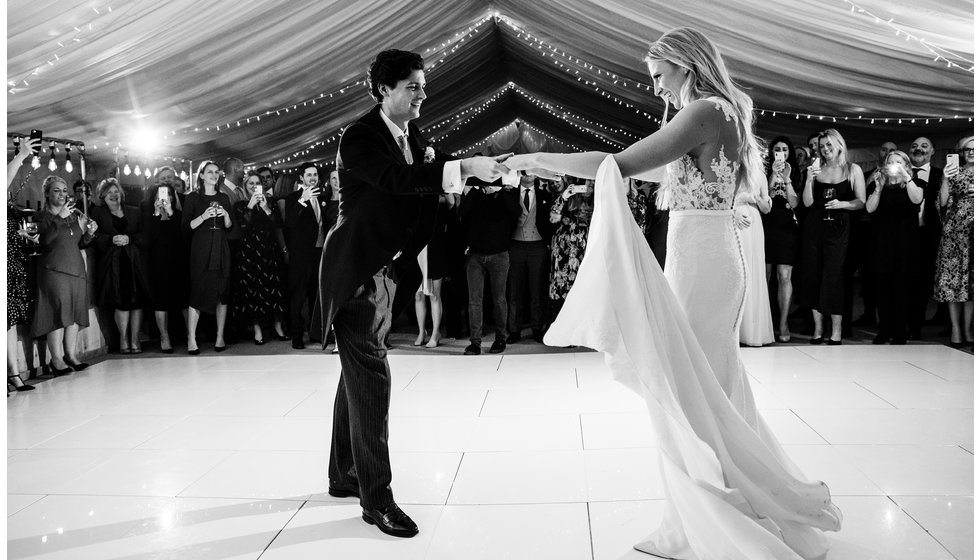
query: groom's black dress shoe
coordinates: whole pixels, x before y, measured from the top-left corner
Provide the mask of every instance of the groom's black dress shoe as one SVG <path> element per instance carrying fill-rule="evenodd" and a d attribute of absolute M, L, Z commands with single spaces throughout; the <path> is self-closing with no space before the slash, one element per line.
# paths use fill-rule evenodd
<path fill-rule="evenodd" d="M 383 533 L 397 537 L 412 537 L 418 534 L 418 528 L 414 521 L 395 504 L 393 504 L 385 508 L 369 510 L 362 510 L 362 519 L 369 524 L 376 525 Z"/>
<path fill-rule="evenodd" d="M 344 498 L 353 497 L 360 498 L 359 489 L 354 488 L 328 487 L 328 495 L 338 498 Z"/>

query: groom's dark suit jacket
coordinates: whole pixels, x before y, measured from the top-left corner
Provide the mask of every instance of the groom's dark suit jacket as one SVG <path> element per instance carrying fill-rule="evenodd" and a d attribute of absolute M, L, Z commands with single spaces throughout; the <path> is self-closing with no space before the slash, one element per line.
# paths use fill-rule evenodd
<path fill-rule="evenodd" d="M 400 286 L 393 305 L 393 317 L 403 310 L 422 280 L 416 256 L 432 237 L 442 185 L 444 162 L 451 158 L 439 152 L 433 163 L 423 163 L 425 142 L 416 126 L 409 122 L 409 143 L 415 164 L 407 166 L 400 148 L 380 115 L 380 104 L 346 128 L 341 138 L 337 158 L 340 186 L 339 218 L 327 236 L 323 249 L 320 272 L 320 291 L 323 341 L 336 313 L 355 291 L 383 267 L 390 264 L 397 253 L 403 253 L 394 263 L 395 277 Z"/>

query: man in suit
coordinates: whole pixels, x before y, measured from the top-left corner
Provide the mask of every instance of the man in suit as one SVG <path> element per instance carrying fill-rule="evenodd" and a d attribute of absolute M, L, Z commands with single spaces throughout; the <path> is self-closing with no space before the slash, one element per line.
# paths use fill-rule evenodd
<path fill-rule="evenodd" d="M 426 98 L 423 58 L 416 53 L 390 50 L 379 53 L 369 69 L 370 90 L 378 105 L 344 130 L 338 149 L 337 164 L 340 181 L 339 219 L 330 231 L 323 248 L 320 271 L 321 333 L 325 342 L 327 329 L 333 325 L 342 368 L 335 404 L 329 470 L 329 493 L 336 497 L 359 497 L 364 521 L 393 536 L 410 537 L 419 532 L 415 522 L 396 505 L 390 485 L 391 471 L 387 440 L 391 380 L 384 339 L 390 329 L 393 306 L 410 303 L 423 277 L 415 259 L 433 234 L 439 194 L 462 192 L 462 181 L 470 175 L 493 181 L 508 170 L 494 158 L 480 157 L 449 161 L 447 156 L 428 151 L 417 127 L 410 122 L 420 116 L 420 106 Z M 408 297 L 394 298 L 400 283 Z"/>
<path fill-rule="evenodd" d="M 289 326 L 293 349 L 301 349 L 305 347 L 303 335 L 305 327 L 310 324 L 309 320 L 304 320 L 302 311 L 304 304 L 308 304 L 309 312 L 311 317 L 319 311 L 314 304 L 318 286 L 317 277 L 321 255 L 317 242 L 320 236 L 324 200 L 319 184 L 319 171 L 316 165 L 311 163 L 303 163 L 300 169 L 300 187 L 285 197 L 284 230 L 288 257 Z M 315 337 L 318 333 L 311 333 L 311 337 Z"/>
<path fill-rule="evenodd" d="M 909 340 L 921 340 L 921 328 L 925 321 L 925 315 L 928 302 L 933 293 L 938 247 L 941 234 L 941 225 L 937 202 L 939 191 L 943 178 L 942 168 L 930 166 L 935 150 L 930 138 L 918 137 L 912 143 L 908 154 L 913 165 L 912 174 L 914 182 L 923 189 L 923 199 L 919 211 L 919 248 L 920 260 L 917 269 L 918 277 L 915 282 L 914 292 L 910 299 Z M 948 314 L 947 307 L 939 305 L 934 321 L 945 324 Z"/>
<path fill-rule="evenodd" d="M 533 339 L 539 343 L 543 342 L 545 319 L 545 302 L 549 270 L 550 242 L 556 226 L 550 222 L 549 215 L 554 198 L 548 190 L 540 187 L 539 179 L 521 171 L 519 188 L 506 191 L 506 196 L 517 199 L 522 211 L 514 230 L 509 251 L 510 265 L 508 280 L 510 295 L 508 310 L 508 336 L 506 342 L 512 344 L 521 341 L 521 327 L 520 323 L 525 298 L 527 298 Z"/>

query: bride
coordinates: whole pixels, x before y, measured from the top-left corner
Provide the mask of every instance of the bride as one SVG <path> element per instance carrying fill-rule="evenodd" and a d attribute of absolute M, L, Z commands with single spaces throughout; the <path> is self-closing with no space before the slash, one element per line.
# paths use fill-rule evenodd
<path fill-rule="evenodd" d="M 734 85 L 716 47 L 701 33 L 687 27 L 667 31 L 649 50 L 645 59 L 657 94 L 679 111 L 662 129 L 616 154 L 593 152 L 570 154 L 535 153 L 513 156 L 504 163 L 512 170 L 543 170 L 597 179 L 595 206 L 586 253 L 568 301 L 545 338 L 552 345 L 584 345 L 604 352 L 614 376 L 645 398 L 654 427 L 666 495 L 666 506 L 661 527 L 635 548 L 658 557 L 685 560 L 822 558 L 829 549 L 823 532 L 840 530 L 841 517 L 824 483 L 805 481 L 758 412 L 738 352 L 738 326 L 745 294 L 745 267 L 735 228 L 732 209 L 738 184 L 763 182 L 759 142 L 753 133 L 752 100 Z M 668 164 L 666 186 L 671 218 L 664 276 L 637 226 L 629 218 L 623 177 L 640 177 Z"/>

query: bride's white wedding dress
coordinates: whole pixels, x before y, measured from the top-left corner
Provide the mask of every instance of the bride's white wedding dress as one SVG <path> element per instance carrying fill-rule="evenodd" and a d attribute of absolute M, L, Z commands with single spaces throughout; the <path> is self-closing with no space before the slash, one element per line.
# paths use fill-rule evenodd
<path fill-rule="evenodd" d="M 723 147 L 711 168 L 719 181 L 707 183 L 689 155 L 671 164 L 667 181 L 671 211 L 665 276 L 626 206 L 626 185 L 612 155 L 599 168 L 589 242 L 574 285 L 558 318 L 544 339 L 550 345 L 582 345 L 602 351 L 615 377 L 645 398 L 653 425 L 667 500 L 662 525 L 636 548 L 662 557 L 689 560 L 741 559 L 746 560 L 820 558 L 828 551 L 823 530 L 840 530 L 841 517 L 824 483 L 805 481 L 758 413 L 738 352 L 738 322 L 745 293 L 745 272 L 732 215 L 737 166 L 726 159 Z"/>

